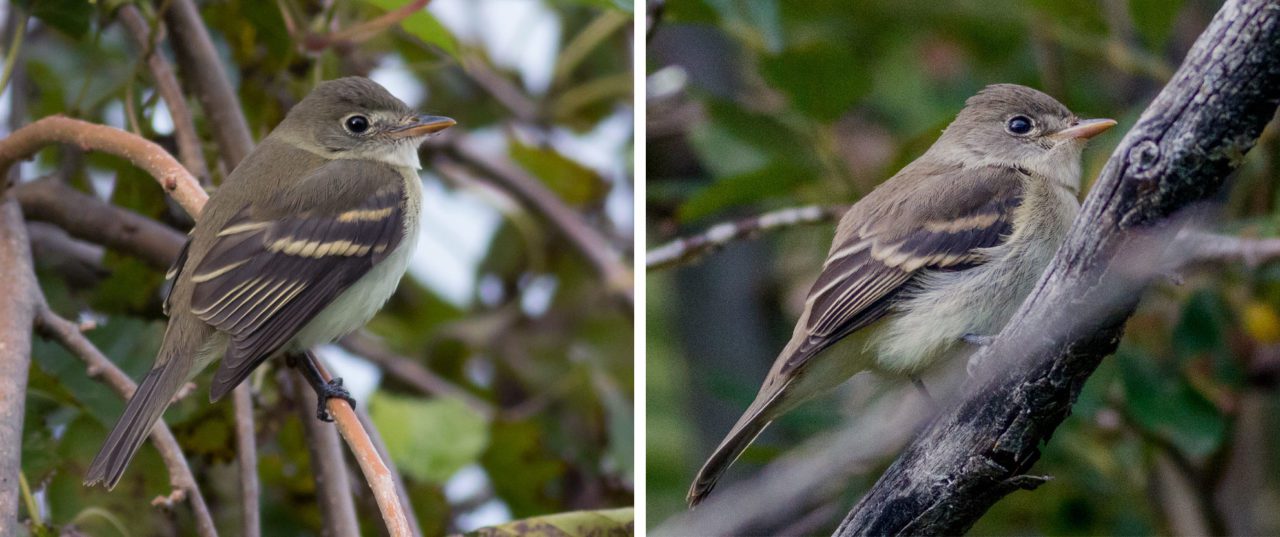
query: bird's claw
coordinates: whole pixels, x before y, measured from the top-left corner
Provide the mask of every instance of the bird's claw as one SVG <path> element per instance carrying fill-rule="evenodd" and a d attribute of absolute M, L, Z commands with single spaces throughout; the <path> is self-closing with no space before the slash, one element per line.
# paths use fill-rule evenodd
<path fill-rule="evenodd" d="M 335 378 L 323 384 L 321 388 L 317 390 L 317 418 L 323 422 L 333 422 L 334 418 L 327 408 L 327 404 L 328 400 L 337 398 L 345 400 L 354 409 L 356 405 L 356 401 L 344 386 L 342 378 Z"/>

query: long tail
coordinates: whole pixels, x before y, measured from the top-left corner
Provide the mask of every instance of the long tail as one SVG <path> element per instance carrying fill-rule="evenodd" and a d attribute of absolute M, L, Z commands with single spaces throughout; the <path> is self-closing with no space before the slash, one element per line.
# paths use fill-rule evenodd
<path fill-rule="evenodd" d="M 155 366 L 145 377 L 129 401 L 123 414 L 109 435 L 103 446 L 90 465 L 84 483 L 87 487 L 103 482 L 109 490 L 115 487 L 129 463 L 167 407 L 173 396 L 187 379 L 190 367 L 176 356 L 170 355 Z"/>
<path fill-rule="evenodd" d="M 686 498 L 690 508 L 695 507 L 704 500 L 713 489 L 722 475 L 771 422 L 779 413 L 779 406 L 788 383 L 773 389 L 767 385 L 763 387 L 756 399 L 721 442 L 696 475 Z"/>

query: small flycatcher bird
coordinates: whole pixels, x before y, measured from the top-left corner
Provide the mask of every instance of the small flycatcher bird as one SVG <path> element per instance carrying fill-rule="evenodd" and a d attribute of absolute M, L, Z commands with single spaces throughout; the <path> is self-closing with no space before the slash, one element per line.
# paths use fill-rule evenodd
<path fill-rule="evenodd" d="M 1081 119 L 1048 95 L 1023 86 L 1001 84 L 989 86 L 967 101 L 964 108 L 927 152 L 852 206 L 841 219 L 824 267 L 811 289 L 791 339 L 775 361 L 756 398 L 697 474 L 687 497 L 691 507 L 705 499 L 723 473 L 770 422 L 807 399 L 832 388 L 860 372 L 870 370 L 914 376 L 949 354 L 959 343 L 997 333 L 1022 302 L 1064 238 L 1079 208 L 1081 154 L 1086 140 L 1117 124 L 1111 119 Z"/>
<path fill-rule="evenodd" d="M 327 343 L 364 325 L 393 293 L 405 271 L 417 238 L 421 192 L 417 147 L 427 136 L 456 124 L 451 118 L 418 115 L 379 85 L 365 78 L 351 77 L 320 83 L 244 160 L 209 199 L 168 277 L 174 282 L 164 302 L 169 321 L 155 364 L 144 378 L 86 474 L 86 485 L 101 483 L 112 489 L 180 386 L 217 359 L 223 358 L 210 387 L 211 402 L 225 396 L 267 358 Z M 319 399 L 345 396 L 337 385 L 333 389 Z"/>

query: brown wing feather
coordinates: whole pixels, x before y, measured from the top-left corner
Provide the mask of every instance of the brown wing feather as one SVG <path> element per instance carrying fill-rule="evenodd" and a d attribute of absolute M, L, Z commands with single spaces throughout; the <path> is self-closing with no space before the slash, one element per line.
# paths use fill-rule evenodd
<path fill-rule="evenodd" d="M 800 367 L 814 355 L 851 333 L 875 322 L 891 311 L 896 297 L 921 270 L 964 270 L 982 262 L 984 249 L 999 245 L 1011 232 L 1013 213 L 1022 200 L 1022 172 L 1013 168 L 989 167 L 981 170 L 958 168 L 939 170 L 920 182 L 900 185 L 888 184 L 870 196 L 880 194 L 881 200 L 868 199 L 854 206 L 843 220 L 824 268 L 811 289 L 806 305 L 809 310 L 803 338 L 786 359 L 784 374 Z M 922 192 L 950 192 L 956 196 L 948 199 L 921 199 Z M 959 183 L 948 189 L 941 189 L 930 181 Z"/>
<path fill-rule="evenodd" d="M 192 273 L 192 313 L 232 338 L 210 393 L 215 400 L 230 390 L 264 360 L 285 346 L 302 327 L 398 246 L 404 231 L 403 184 L 395 170 L 388 168 L 375 171 L 351 165 L 348 161 L 336 161 L 317 172 L 323 176 L 311 178 L 311 188 L 323 189 L 327 181 L 346 181 L 345 188 L 356 188 L 348 203 L 336 205 L 331 202 L 317 209 L 282 215 L 268 207 L 248 205 L 224 225 Z M 385 174 L 375 179 L 368 176 L 372 173 Z"/>

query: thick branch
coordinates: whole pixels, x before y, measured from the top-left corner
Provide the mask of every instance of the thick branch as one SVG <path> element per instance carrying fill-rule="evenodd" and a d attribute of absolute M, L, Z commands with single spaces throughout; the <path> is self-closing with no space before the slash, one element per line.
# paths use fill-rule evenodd
<path fill-rule="evenodd" d="M 1019 488 L 1033 488 L 1043 480 L 1025 474 L 1039 457 L 1038 447 L 1068 415 L 1079 390 L 1104 356 L 1114 352 L 1124 323 L 1154 275 L 1152 259 L 1158 261 L 1177 230 L 1168 217 L 1180 209 L 1213 195 L 1251 147 L 1280 104 L 1280 5 L 1272 0 L 1228 0 L 1191 50 L 1180 69 L 1116 149 L 1086 201 L 1066 241 L 1027 300 L 995 341 L 974 356 L 983 365 L 965 401 L 949 407 L 912 443 L 848 515 L 836 533 L 842 536 L 868 534 L 959 534 L 967 530 L 997 500 Z"/>
<path fill-rule="evenodd" d="M 42 304 L 39 310 L 36 326 L 43 336 L 56 341 L 86 364 L 89 376 L 105 383 L 124 399 L 131 398 L 137 385 L 86 338 L 78 325 L 59 316 Z M 173 434 L 162 420 L 152 428 L 151 440 L 167 466 L 171 486 L 176 490 L 171 496 L 158 498 L 156 503 L 170 504 L 185 498 L 190 500 L 198 534 L 208 537 L 217 535 L 211 515 L 183 453 Z"/>
<path fill-rule="evenodd" d="M 35 279 L 27 234 L 21 211 L 15 202 L 0 197 L 0 440 L 0 528 L 18 526 L 17 517 L 20 503 L 19 482 L 21 467 L 24 409 L 31 350 L 31 332 L 36 312 L 38 287 Z M 1 529 L 0 534 L 8 534 Z"/>
<path fill-rule="evenodd" d="M 679 238 L 650 250 L 646 258 L 646 268 L 651 271 L 689 263 L 724 247 L 732 241 L 753 238 L 764 232 L 794 226 L 828 222 L 838 218 L 849 208 L 843 205 L 829 206 L 812 205 L 778 210 L 735 221 L 717 224 L 697 235 Z"/>
<path fill-rule="evenodd" d="M 222 161 L 228 173 L 252 150 L 254 143 L 237 97 L 225 73 L 207 29 L 193 0 L 174 0 L 164 16 L 173 37 L 171 42 L 187 81 L 187 86 L 199 99 L 219 149 Z"/>
<path fill-rule="evenodd" d="M 128 210 L 107 203 L 77 190 L 58 180 L 42 179 L 21 184 L 11 189 L 11 193 L 19 202 L 27 218 L 56 225 L 75 237 L 138 257 L 159 270 L 166 270 L 176 258 L 185 238 L 183 234 L 163 224 Z"/>

